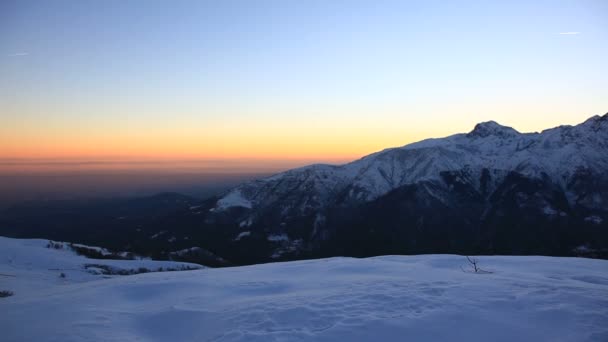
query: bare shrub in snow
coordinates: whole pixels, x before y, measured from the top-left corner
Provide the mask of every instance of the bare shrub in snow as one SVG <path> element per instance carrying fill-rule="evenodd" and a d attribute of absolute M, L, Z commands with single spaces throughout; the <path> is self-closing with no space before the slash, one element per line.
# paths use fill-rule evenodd
<path fill-rule="evenodd" d="M 14 293 L 11 291 L 6 290 L 2 290 L 1 292 L 0 290 L 0 298 L 8 297 L 13 295 Z"/>
<path fill-rule="evenodd" d="M 478 264 L 478 260 L 476 258 L 472 258 L 468 256 L 466 256 L 466 258 L 472 271 L 475 273 L 492 273 L 491 271 L 487 271 L 480 268 Z M 467 271 L 462 267 L 461 266 L 461 270 L 466 273 Z"/>
<path fill-rule="evenodd" d="M 49 240 L 46 247 L 50 249 L 63 249 L 63 247 L 64 247 L 62 243 L 56 243 L 52 241 Z"/>

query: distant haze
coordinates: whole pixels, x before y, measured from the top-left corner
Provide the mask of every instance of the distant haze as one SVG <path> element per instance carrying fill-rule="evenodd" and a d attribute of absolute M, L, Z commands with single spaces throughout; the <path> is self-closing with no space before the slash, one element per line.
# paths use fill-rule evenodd
<path fill-rule="evenodd" d="M 126 196 L 143 196 L 163 192 L 176 192 L 202 198 L 216 194 L 244 181 L 264 177 L 286 169 L 311 163 L 313 161 L 301 160 L 282 161 L 270 160 L 247 161 L 189 160 L 115 160 L 5 159 L 0 161 L 0 208 L 22 201 L 31 200 L 48 200 Z"/>

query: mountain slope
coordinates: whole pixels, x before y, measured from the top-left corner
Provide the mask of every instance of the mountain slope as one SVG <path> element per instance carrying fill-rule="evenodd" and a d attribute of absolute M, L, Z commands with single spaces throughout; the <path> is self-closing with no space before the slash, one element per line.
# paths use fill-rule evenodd
<path fill-rule="evenodd" d="M 69 285 L 139 273 L 190 270 L 204 268 L 200 265 L 190 263 L 167 261 L 158 261 L 146 259 L 133 259 L 129 260 L 113 259 L 93 259 L 78 254 L 79 251 L 94 251 L 100 254 L 110 254 L 107 250 L 101 248 L 81 245 L 72 245 L 62 242 L 56 242 L 39 239 L 16 239 L 0 237 L 0 291 L 12 291 L 16 297 L 27 298 L 32 295 L 41 295 L 46 293 L 48 289 L 69 287 Z"/>
<path fill-rule="evenodd" d="M 217 203 L 217 210 L 237 206 L 255 209 L 277 204 L 286 199 L 289 203 L 282 205 L 301 212 L 335 202 L 349 199 L 369 201 L 401 186 L 428 180 L 441 180 L 441 171 L 466 171 L 477 189 L 481 187 L 481 174 L 485 168 L 496 174 L 505 174 L 514 171 L 526 176 L 541 177 L 545 174 L 560 185 L 567 186 L 575 178 L 578 169 L 603 175 L 608 168 L 608 115 L 592 117 L 578 126 L 563 126 L 537 133 L 520 133 L 509 127 L 502 126 L 492 121 L 479 124 L 469 134 L 459 134 L 441 139 L 430 139 L 397 148 L 388 149 L 342 166 L 316 165 L 288 171 L 265 179 L 244 184 L 227 193 Z M 292 200 L 296 192 L 311 193 L 303 199 Z"/>
<path fill-rule="evenodd" d="M 608 217 L 608 115 L 593 117 L 576 126 L 561 126 L 538 133 L 522 133 L 491 121 L 478 124 L 471 132 L 438 139 L 430 139 L 400 147 L 385 150 L 344 165 L 314 165 L 292 170 L 264 179 L 246 183 L 205 204 L 204 227 L 213 226 L 232 233 L 237 245 L 249 239 L 274 241 L 268 255 L 277 258 L 308 253 L 326 255 L 370 255 L 390 253 L 450 252 L 521 253 L 571 255 L 573 248 L 590 245 L 601 250 L 608 247 L 606 222 Z M 246 239 L 235 238 L 245 233 Z"/>

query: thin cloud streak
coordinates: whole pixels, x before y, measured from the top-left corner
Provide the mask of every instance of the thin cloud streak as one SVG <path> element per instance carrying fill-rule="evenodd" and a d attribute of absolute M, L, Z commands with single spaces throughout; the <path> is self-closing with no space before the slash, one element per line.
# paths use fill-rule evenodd
<path fill-rule="evenodd" d="M 581 32 L 574 31 L 571 31 L 567 32 L 561 32 L 558 34 L 563 35 L 579 35 L 580 33 Z"/>
<path fill-rule="evenodd" d="M 11 57 L 15 57 L 26 56 L 30 54 L 27 52 L 18 52 L 16 53 L 9 54 L 6 56 Z"/>

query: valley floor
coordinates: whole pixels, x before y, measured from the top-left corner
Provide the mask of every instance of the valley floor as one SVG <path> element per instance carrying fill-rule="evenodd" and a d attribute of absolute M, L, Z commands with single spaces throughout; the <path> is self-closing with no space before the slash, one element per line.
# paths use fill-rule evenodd
<path fill-rule="evenodd" d="M 608 341 L 608 261 L 570 258 L 536 257 L 479 257 L 481 267 L 494 273 L 477 274 L 460 270 L 468 265 L 464 257 L 451 255 L 389 256 L 364 259 L 336 258 L 217 269 L 140 274 L 120 277 L 87 279 L 71 282 L 58 281 L 36 268 L 36 260 L 18 270 L 7 266 L 6 241 L 42 241 L 1 239 L 0 273 L 16 272 L 18 277 L 0 277 L 0 290 L 11 290 L 15 295 L 0 299 L 0 328 L 2 341 L 360 341 Z M 13 257 L 11 264 L 19 262 Z"/>

